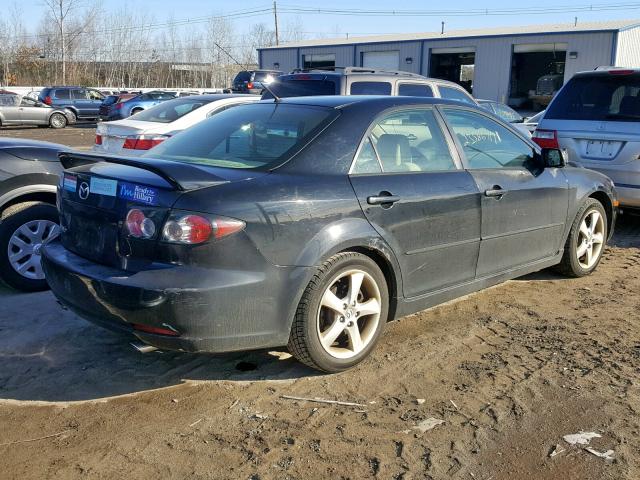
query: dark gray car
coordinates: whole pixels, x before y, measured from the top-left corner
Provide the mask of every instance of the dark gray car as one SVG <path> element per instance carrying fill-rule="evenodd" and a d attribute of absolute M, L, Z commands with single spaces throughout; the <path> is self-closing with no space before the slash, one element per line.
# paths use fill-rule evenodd
<path fill-rule="evenodd" d="M 63 128 L 75 122 L 75 115 L 69 110 L 62 108 L 53 108 L 37 100 L 24 96 L 9 94 L 0 94 L 0 126 L 24 125 L 43 126 L 49 126 L 56 129 Z"/>
<path fill-rule="evenodd" d="M 82 316 L 104 326 L 129 332 L 150 346 L 175 350 L 224 352 L 286 345 L 301 362 L 326 371 L 341 371 L 354 365 L 370 354 L 386 322 L 506 280 L 552 266 L 571 276 L 587 275 L 595 270 L 616 220 L 616 197 L 611 180 L 596 172 L 566 166 L 559 150 L 542 150 L 509 125 L 477 106 L 447 100 L 410 97 L 319 96 L 260 102 L 232 108 L 174 136 L 141 157 L 130 158 L 71 153 L 60 156 L 66 169 L 59 188 L 61 237 L 43 248 L 43 266 L 54 295 Z"/>

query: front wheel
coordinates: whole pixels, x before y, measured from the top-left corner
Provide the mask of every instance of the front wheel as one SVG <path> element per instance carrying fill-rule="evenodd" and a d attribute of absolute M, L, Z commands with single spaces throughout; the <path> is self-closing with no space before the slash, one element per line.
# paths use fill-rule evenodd
<path fill-rule="evenodd" d="M 3 213 L 0 222 L 0 277 L 11 287 L 25 291 L 38 291 L 47 289 L 48 287 L 41 264 L 41 249 L 43 245 L 57 237 L 59 232 L 57 208 L 53 205 L 42 202 L 25 202 L 7 208 Z"/>
<path fill-rule="evenodd" d="M 573 223 L 566 243 L 563 257 L 556 269 L 562 274 L 573 277 L 580 277 L 588 275 L 596 269 L 602 257 L 605 247 L 608 233 L 606 215 L 602 204 L 596 200 L 590 198 L 579 211 Z"/>
<path fill-rule="evenodd" d="M 56 129 L 61 129 L 67 126 L 67 119 L 63 114 L 59 113 L 55 113 L 51 115 L 49 122 L 51 128 Z"/>
<path fill-rule="evenodd" d="M 292 327 L 288 347 L 292 354 L 301 362 L 311 367 L 330 373 L 342 371 L 352 367 L 367 357 L 374 347 L 384 328 L 388 315 L 389 297 L 387 284 L 384 275 L 376 263 L 367 256 L 354 252 L 343 252 L 335 255 L 323 263 L 307 287 L 299 304 Z"/>

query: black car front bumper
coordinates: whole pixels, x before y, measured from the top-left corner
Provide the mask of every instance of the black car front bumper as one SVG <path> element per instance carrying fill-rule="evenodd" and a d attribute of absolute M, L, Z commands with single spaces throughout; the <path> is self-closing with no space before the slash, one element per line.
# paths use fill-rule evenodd
<path fill-rule="evenodd" d="M 42 264 L 50 287 L 59 301 L 85 319 L 110 329 L 130 332 L 146 343 L 164 349 L 194 352 L 223 352 L 281 346 L 287 343 L 292 319 L 299 296 L 298 292 L 306 279 L 308 268 L 271 266 L 270 271 L 237 271 L 162 264 L 154 264 L 147 270 L 131 273 L 92 262 L 71 252 L 55 241 L 43 248 Z M 178 331 L 178 336 L 153 334 L 133 329 L 133 323 Z"/>

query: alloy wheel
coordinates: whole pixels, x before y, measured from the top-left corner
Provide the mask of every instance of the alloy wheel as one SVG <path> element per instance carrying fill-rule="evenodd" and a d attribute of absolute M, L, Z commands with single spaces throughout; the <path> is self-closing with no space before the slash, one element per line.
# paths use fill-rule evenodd
<path fill-rule="evenodd" d="M 9 263 L 16 272 L 26 278 L 33 280 L 42 280 L 45 278 L 43 270 L 41 266 L 41 249 L 43 245 L 57 237 L 60 231 L 59 227 L 56 223 L 49 220 L 34 220 L 21 225 L 11 236 L 8 243 L 8 255 Z"/>
<path fill-rule="evenodd" d="M 583 269 L 591 269 L 598 261 L 603 250 L 605 238 L 604 239 L 605 229 L 604 218 L 598 210 L 592 209 L 586 213 L 580 225 L 577 241 L 576 255 L 578 262 Z"/>
<path fill-rule="evenodd" d="M 363 270 L 351 269 L 337 275 L 329 284 L 322 297 L 317 316 L 317 332 L 323 349 L 333 357 L 343 359 L 348 359 L 357 355 L 367 347 L 374 337 L 380 318 L 382 301 L 379 287 L 372 276 Z"/>
<path fill-rule="evenodd" d="M 64 118 L 60 115 L 58 114 L 54 114 L 51 118 L 51 124 L 53 128 L 60 128 L 64 127 L 65 123 L 65 122 Z"/>

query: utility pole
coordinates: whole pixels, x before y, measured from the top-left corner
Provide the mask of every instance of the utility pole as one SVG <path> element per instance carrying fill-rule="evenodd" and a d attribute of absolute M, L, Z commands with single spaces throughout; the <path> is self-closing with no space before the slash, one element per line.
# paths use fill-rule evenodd
<path fill-rule="evenodd" d="M 62 85 L 66 85 L 66 60 L 65 56 L 66 52 L 65 37 L 65 16 L 63 13 L 63 0 L 59 0 L 60 18 L 60 25 L 61 47 L 61 52 L 62 74 Z"/>
<path fill-rule="evenodd" d="M 275 0 L 274 0 L 273 4 L 273 8 L 275 27 L 275 41 L 277 47 L 279 44 L 279 30 L 278 26 L 277 5 Z"/>

